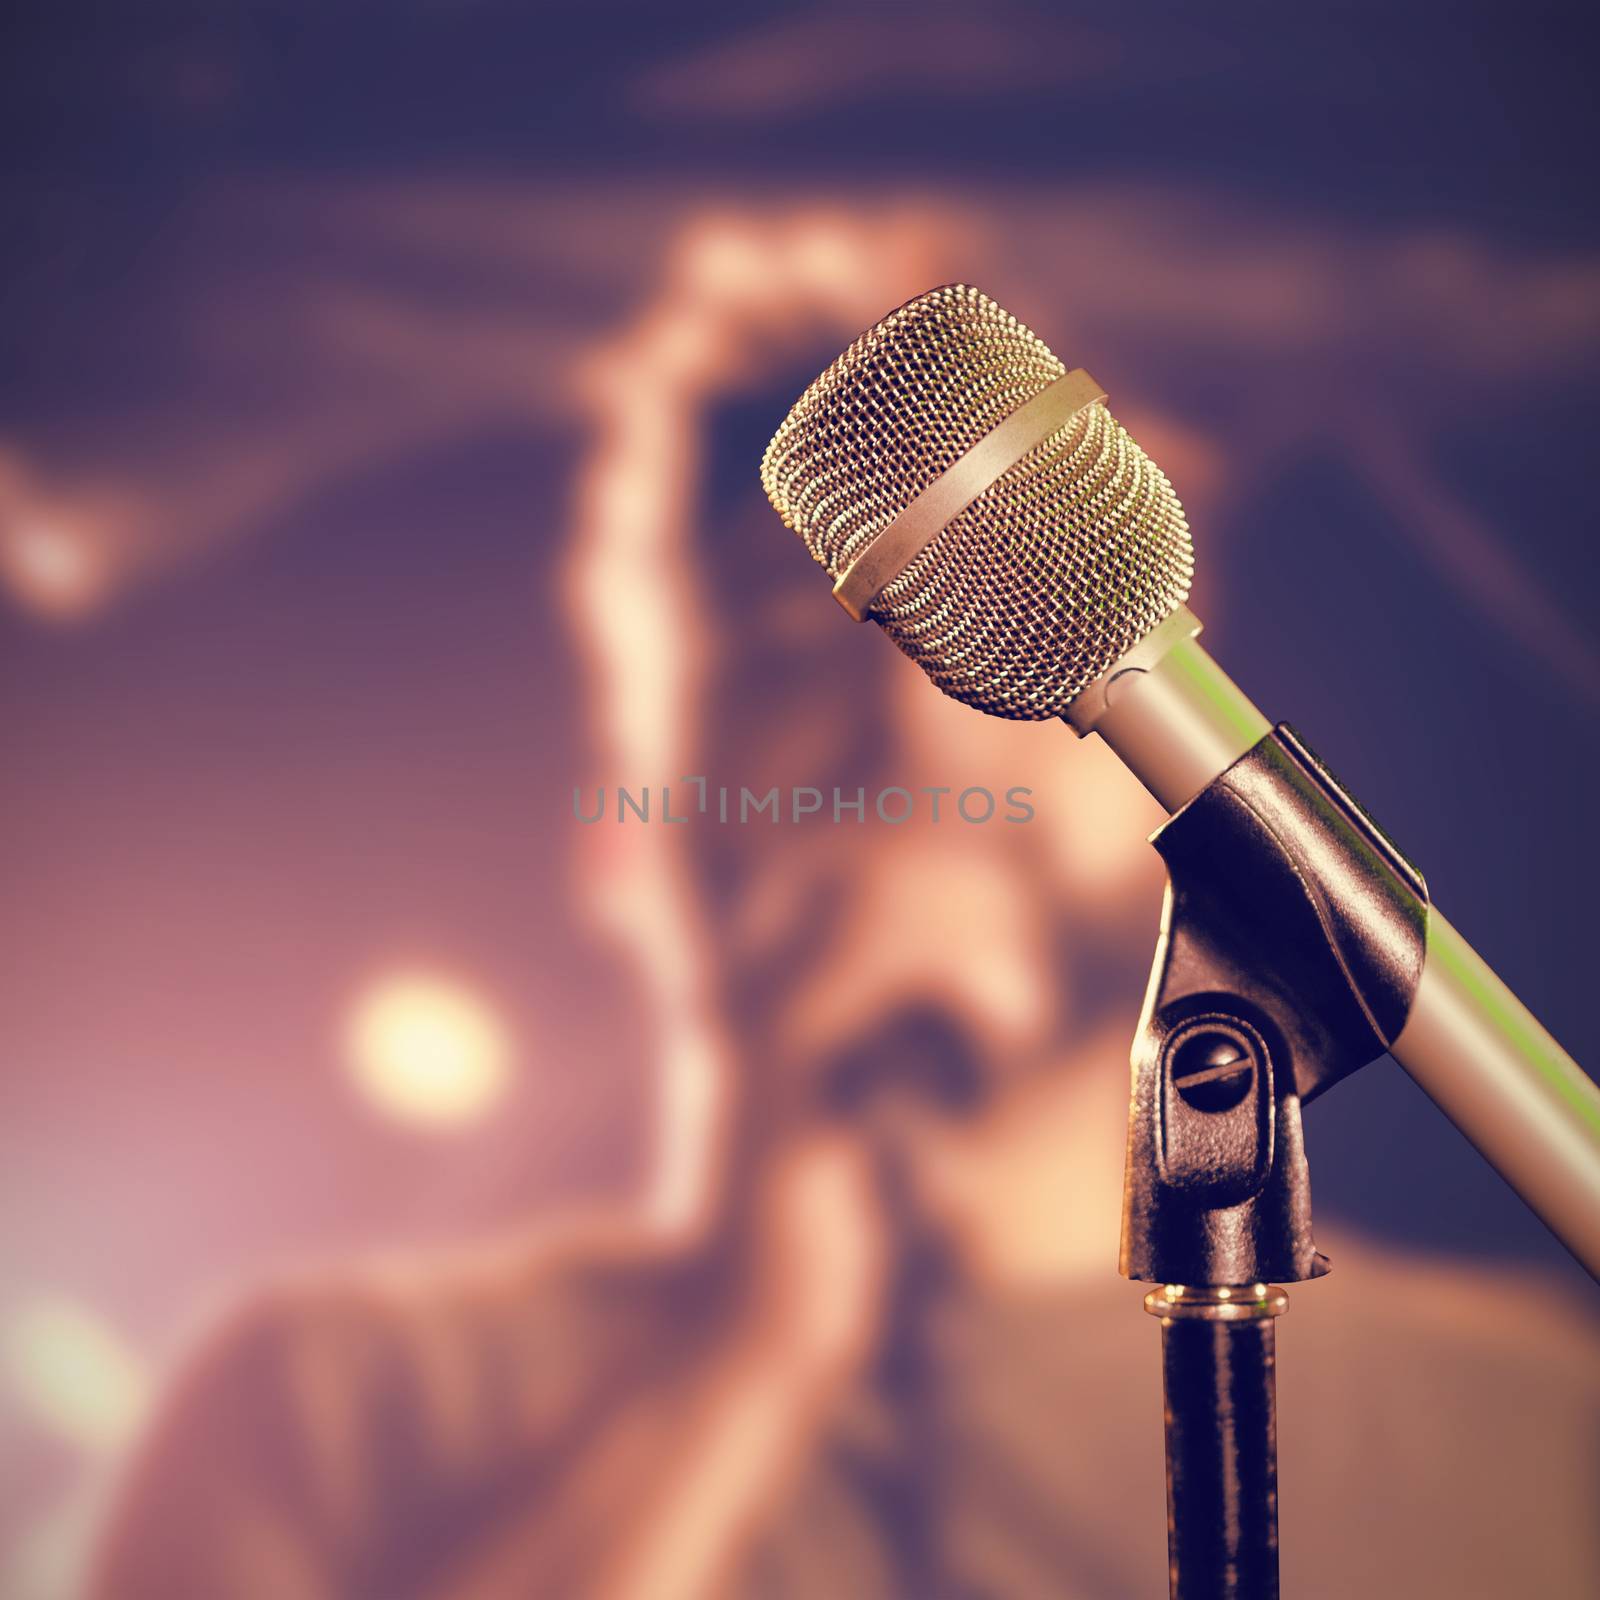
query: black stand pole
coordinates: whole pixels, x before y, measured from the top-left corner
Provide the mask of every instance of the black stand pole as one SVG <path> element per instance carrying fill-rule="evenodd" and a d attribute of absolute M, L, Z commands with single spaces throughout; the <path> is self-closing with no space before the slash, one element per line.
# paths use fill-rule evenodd
<path fill-rule="evenodd" d="M 1161 1319 L 1167 1466 L 1169 1578 L 1171 1600 L 1275 1600 L 1279 1593 L 1277 1531 L 1274 1318 L 1288 1306 L 1283 1290 L 1256 1285 L 1217 1289 L 1162 1288 L 1145 1297 L 1146 1309 Z"/>
<path fill-rule="evenodd" d="M 1154 973 L 1134 1051 L 1121 1264 L 1124 1275 L 1160 1285 L 1145 1301 L 1162 1326 L 1168 1485 L 1169 1568 L 1172 1600 L 1275 1600 L 1279 1593 L 1273 1319 L 1288 1305 L 1285 1293 L 1266 1284 L 1312 1279 L 1329 1270 L 1313 1243 L 1301 1105 L 1383 1052 L 1401 1030 L 1423 961 L 1427 903 L 1423 881 L 1289 730 L 1280 727 L 1174 815 L 1153 839 L 1170 876 Z"/>

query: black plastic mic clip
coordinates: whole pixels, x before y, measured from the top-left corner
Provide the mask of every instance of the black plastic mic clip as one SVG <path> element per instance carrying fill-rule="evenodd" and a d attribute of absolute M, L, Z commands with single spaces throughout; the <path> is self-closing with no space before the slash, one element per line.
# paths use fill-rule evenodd
<path fill-rule="evenodd" d="M 1153 1282 L 1208 1286 L 1311 1279 L 1327 1269 L 1313 1246 L 1300 1106 L 1382 1053 L 1403 1027 L 1426 953 L 1427 889 L 1420 874 L 1286 725 L 1280 725 L 1184 806 L 1152 838 L 1170 874 L 1158 950 L 1134 1050 L 1121 1269 L 1129 1277 Z"/>
<path fill-rule="evenodd" d="M 1173 1600 L 1270 1600 L 1278 1594 L 1274 1322 L 1288 1298 L 1270 1283 L 1315 1278 L 1329 1269 L 1314 1245 L 1300 1106 L 1383 1052 L 1403 1029 L 1424 963 L 1428 904 L 1424 879 L 1289 728 L 1280 724 L 1177 812 L 1152 838 L 1170 875 L 1156 957 L 1134 1050 L 1120 1268 L 1127 1277 L 1160 1283 L 1144 1304 L 1162 1323 L 1168 1482 L 1169 1578 Z"/>

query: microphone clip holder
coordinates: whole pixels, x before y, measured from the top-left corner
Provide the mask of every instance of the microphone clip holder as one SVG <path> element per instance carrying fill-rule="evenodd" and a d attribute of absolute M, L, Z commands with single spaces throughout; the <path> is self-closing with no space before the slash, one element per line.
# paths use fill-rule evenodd
<path fill-rule="evenodd" d="M 1288 726 L 1277 726 L 1175 814 L 1151 839 L 1169 873 L 1155 962 L 1134 1047 L 1120 1265 L 1125 1276 L 1162 1285 L 1145 1302 L 1162 1323 L 1166 1403 L 1170 1577 L 1173 1600 L 1278 1594 L 1273 1320 L 1288 1303 L 1273 1281 L 1305 1281 L 1329 1270 L 1314 1244 L 1300 1108 L 1335 1083 L 1385 1052 L 1403 1026 L 1423 968 L 1428 902 L 1424 879 Z"/>

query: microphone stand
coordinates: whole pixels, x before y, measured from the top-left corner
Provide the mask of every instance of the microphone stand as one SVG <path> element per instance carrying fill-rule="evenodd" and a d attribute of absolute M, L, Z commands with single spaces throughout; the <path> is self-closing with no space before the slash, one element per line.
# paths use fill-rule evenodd
<path fill-rule="evenodd" d="M 1162 1322 L 1171 1600 L 1276 1600 L 1278 1588 L 1274 1322 L 1289 1300 L 1273 1281 L 1304 1281 L 1329 1270 L 1313 1243 L 1300 1107 L 1384 1051 L 1403 1027 L 1425 957 L 1428 898 L 1423 879 L 1287 727 L 1280 724 L 1192 799 L 1152 837 L 1170 874 L 1154 966 L 1134 1046 L 1121 1259 L 1123 1275 L 1159 1284 L 1144 1304 Z"/>

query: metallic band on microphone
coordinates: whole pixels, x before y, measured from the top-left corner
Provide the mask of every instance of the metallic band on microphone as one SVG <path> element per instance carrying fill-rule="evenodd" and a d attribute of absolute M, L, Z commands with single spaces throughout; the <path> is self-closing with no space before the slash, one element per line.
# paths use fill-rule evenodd
<path fill-rule="evenodd" d="M 1040 445 L 1048 440 L 1090 404 L 1103 403 L 1108 397 L 1086 370 L 1076 369 L 1063 376 L 1007 417 L 936 479 L 884 529 L 838 579 L 833 590 L 834 598 L 855 621 L 865 621 L 883 590 L 897 578 L 949 522 Z"/>

